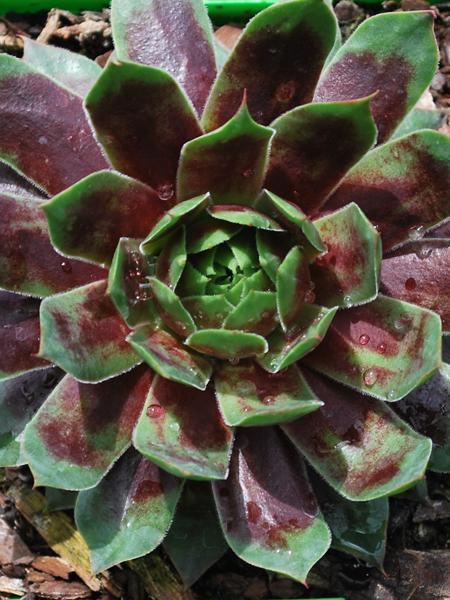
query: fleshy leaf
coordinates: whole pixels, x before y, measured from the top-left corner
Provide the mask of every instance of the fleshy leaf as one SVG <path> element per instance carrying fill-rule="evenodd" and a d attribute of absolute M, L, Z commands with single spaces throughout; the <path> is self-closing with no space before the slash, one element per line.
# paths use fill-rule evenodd
<path fill-rule="evenodd" d="M 402 400 L 393 405 L 394 410 L 418 432 L 432 439 L 433 447 L 429 468 L 434 471 L 446 473 L 450 472 L 450 365 L 444 363 L 440 370 L 422 386 L 410 393 Z"/>
<path fill-rule="evenodd" d="M 172 237 L 168 240 L 159 255 L 156 264 L 156 276 L 171 289 L 175 289 L 185 267 L 187 258 L 186 253 L 185 230 L 183 227 L 174 233 Z"/>
<path fill-rule="evenodd" d="M 429 84 L 436 71 L 438 59 L 437 47 L 433 32 L 433 15 L 427 11 L 417 11 L 376 15 L 362 23 L 337 53 L 322 75 L 315 93 L 314 101 L 327 102 L 359 99 L 377 92 L 372 101 L 372 113 L 379 132 L 378 142 L 381 143 L 387 140 L 403 118 L 416 103 Z M 395 70 L 395 77 L 391 76 Z"/>
<path fill-rule="evenodd" d="M 217 220 L 207 216 L 202 219 L 197 221 L 190 226 L 187 232 L 187 251 L 192 254 L 202 252 L 210 249 L 230 239 L 240 231 L 241 227 L 238 225 L 224 221 Z"/>
<path fill-rule="evenodd" d="M 292 326 L 295 326 L 298 317 L 304 305 L 308 300 L 311 289 L 311 281 L 308 262 L 304 254 L 298 246 L 294 246 L 289 252 L 279 267 L 276 274 L 276 300 L 278 313 L 282 327 L 285 332 L 289 332 Z"/>
<path fill-rule="evenodd" d="M 248 563 L 278 572 L 304 582 L 311 567 L 328 549 L 331 539 L 329 530 L 321 514 L 306 475 L 305 468 L 300 457 L 278 430 L 272 428 L 246 430 L 239 432 L 232 457 L 228 479 L 222 482 L 214 482 L 213 489 L 219 516 L 226 540 L 234 552 Z"/>
<path fill-rule="evenodd" d="M 73 510 L 75 507 L 76 500 L 79 492 L 67 490 L 59 490 L 61 489 L 47 487 L 45 490 L 45 494 L 46 506 L 49 512 L 65 510 Z"/>
<path fill-rule="evenodd" d="M 224 359 L 237 359 L 264 354 L 268 348 L 267 343 L 262 336 L 252 333 L 236 330 L 214 329 L 204 329 L 195 332 L 187 338 L 186 344 L 201 353 Z"/>
<path fill-rule="evenodd" d="M 215 131 L 199 137 L 186 143 L 182 149 L 177 177 L 177 200 L 184 200 L 210 191 L 214 203 L 246 205 L 251 204 L 256 198 L 262 186 L 267 166 L 269 146 L 273 134 L 272 130 L 257 124 L 251 117 L 245 104 L 225 125 Z"/>
<path fill-rule="evenodd" d="M 437 109 L 430 109 L 414 108 L 402 121 L 391 137 L 391 140 L 398 138 L 422 129 L 430 129 L 439 130 L 445 121 L 445 112 Z"/>
<path fill-rule="evenodd" d="M 225 425 L 217 406 L 212 385 L 201 391 L 168 380 L 161 377 L 155 379 L 136 427 L 133 438 L 134 445 L 140 453 L 166 470 L 180 477 L 198 479 L 221 479 L 226 477 L 233 438 L 232 430 Z"/>
<path fill-rule="evenodd" d="M 141 245 L 141 249 L 144 254 L 152 254 L 165 246 L 168 236 L 175 233 L 183 225 L 188 223 L 195 218 L 205 209 L 209 202 L 210 198 L 209 194 L 205 194 L 200 196 L 176 205 L 168 210 L 155 225 Z"/>
<path fill-rule="evenodd" d="M 277 325 L 276 315 L 277 311 L 276 304 L 276 297 L 274 292 L 250 290 L 227 317 L 223 325 L 227 329 L 245 331 L 265 336 L 275 329 Z"/>
<path fill-rule="evenodd" d="M 424 130 L 393 141 L 370 152 L 350 171 L 334 194 L 326 205 L 326 210 L 333 210 L 352 202 L 358 204 L 370 221 L 376 226 L 382 237 L 384 253 L 408 240 L 420 238 L 425 231 L 447 218 L 450 212 L 450 138 L 437 132 Z"/>
<path fill-rule="evenodd" d="M 106 272 L 102 268 L 79 261 L 65 258 L 56 252 L 50 242 L 47 223 L 43 210 L 35 199 L 0 194 L 0 209 L 2 216 L 0 227 L 0 287 L 19 293 L 40 297 L 64 291 L 106 277 Z"/>
<path fill-rule="evenodd" d="M 78 256 L 102 264 L 110 264 L 118 242 L 121 237 L 144 238 L 163 214 L 166 207 L 153 190 L 140 182 L 112 171 L 104 171 L 93 174 L 56 196 L 43 206 L 47 217 L 52 241 L 56 248 L 67 256 Z"/>
<path fill-rule="evenodd" d="M 281 327 L 274 331 L 268 338 L 269 350 L 264 356 L 258 358 L 259 364 L 267 371 L 271 373 L 276 373 L 292 364 L 310 352 L 321 343 L 337 311 L 337 307 L 329 309 L 314 305 L 306 304 L 303 308 L 296 321 L 292 326 L 288 334 L 284 334 Z"/>
<path fill-rule="evenodd" d="M 221 327 L 226 317 L 234 308 L 232 304 L 228 302 L 224 295 L 199 295 L 197 296 L 184 297 L 182 301 L 192 316 L 196 324 L 200 328 L 216 328 Z"/>
<path fill-rule="evenodd" d="M 29 199 L 33 198 L 40 201 L 48 197 L 42 190 L 38 188 L 22 175 L 21 175 L 9 165 L 0 160 L 0 195 L 4 195 L 16 197 L 24 197 Z"/>
<path fill-rule="evenodd" d="M 379 234 L 356 204 L 352 203 L 340 210 L 316 220 L 314 224 L 327 248 L 327 252 L 317 258 L 311 268 L 311 277 L 315 285 L 315 295 L 317 303 L 329 306 L 336 306 L 345 307 L 361 304 L 374 299 L 378 293 L 379 277 L 381 258 L 381 244 Z"/>
<path fill-rule="evenodd" d="M 101 72 L 100 66 L 94 61 L 86 57 L 79 53 L 73 52 L 54 46 L 37 42 L 27 37 L 24 37 L 24 53 L 23 60 L 27 63 L 47 76 L 54 79 L 75 93 L 81 96 L 85 96 L 97 79 Z"/>
<path fill-rule="evenodd" d="M 363 502 L 354 502 L 347 499 L 337 493 L 318 476 L 312 477 L 313 487 L 326 521 L 331 530 L 333 536 L 332 547 L 340 551 L 345 552 L 371 565 L 382 569 L 386 546 L 386 538 L 389 515 L 389 504 L 387 498 L 378 498 L 374 500 Z"/>
<path fill-rule="evenodd" d="M 8 379 L 29 371 L 49 366 L 47 361 L 37 356 L 39 348 L 40 329 L 39 316 L 39 301 L 7 292 L 0 291 L 0 380 Z"/>
<path fill-rule="evenodd" d="M 174 199 L 176 173 L 180 151 L 185 142 L 201 134 L 201 130 L 189 102 L 171 76 L 167 73 L 158 69 L 114 60 L 108 63 L 86 99 L 86 107 L 90 115 L 98 137 L 114 167 L 123 173 L 150 185 L 156 190 L 161 200 L 168 202 L 170 206 Z"/>
<path fill-rule="evenodd" d="M 226 423 L 232 426 L 244 426 L 269 425 L 291 420 L 318 409 L 322 404 L 311 390 L 297 367 L 293 365 L 277 374 L 269 374 L 254 362 L 246 360 L 243 364 L 234 365 L 223 363 L 219 366 L 215 379 L 216 392 L 221 412 Z"/>
<path fill-rule="evenodd" d="M 312 213 L 318 210 L 346 173 L 369 150 L 376 140 L 376 129 L 370 111 L 370 98 L 346 102 L 337 102 L 310 104 L 299 107 L 281 116 L 271 125 L 276 133 L 272 145 L 266 187 L 280 196 L 292 200 L 307 213 Z"/>
<path fill-rule="evenodd" d="M 439 317 L 432 312 L 414 305 L 379 295 L 374 302 L 337 313 L 324 341 L 316 350 L 304 359 L 308 365 L 331 378 L 370 395 L 389 401 L 399 400 L 429 378 L 440 365 L 441 325 Z"/>
<path fill-rule="evenodd" d="M 440 315 L 444 331 L 450 331 L 450 281 L 449 276 L 450 254 L 450 240 L 438 240 L 428 239 L 410 243 L 400 248 L 395 254 L 388 257 L 382 261 L 381 276 L 381 291 L 390 296 L 419 305 L 434 311 Z"/>
<path fill-rule="evenodd" d="M 390 409 L 386 403 L 351 390 L 305 370 L 307 381 L 324 405 L 316 411 L 282 426 L 283 430 L 323 478 L 344 497 L 356 501 L 370 500 L 399 492 L 409 487 L 422 478 L 431 452 L 431 441 L 415 432 Z M 334 350 L 334 358 L 339 349 Z"/>
<path fill-rule="evenodd" d="M 170 6 L 163 0 L 138 0 L 131 3 L 112 0 L 112 26 L 117 57 L 161 68 L 171 74 L 185 90 L 198 112 L 202 111 L 216 74 L 216 67 L 211 24 L 202 0 L 171 0 Z"/>
<path fill-rule="evenodd" d="M 177 287 L 177 292 L 181 297 L 192 296 L 197 296 L 205 294 L 209 280 L 207 276 L 206 276 L 194 267 L 188 261 L 184 270 Z"/>
<path fill-rule="evenodd" d="M 205 483 L 188 481 L 185 486 L 171 527 L 163 543 L 164 548 L 170 559 L 175 566 L 185 585 L 190 586 L 211 566 L 224 555 L 228 548 L 219 524 L 210 486 Z"/>
<path fill-rule="evenodd" d="M 196 326 L 192 317 L 179 298 L 176 293 L 172 291 L 169 287 L 154 277 L 149 279 L 154 301 L 158 309 L 159 314 L 167 326 L 181 337 L 187 337 L 196 330 Z"/>
<path fill-rule="evenodd" d="M 117 463 L 97 487 L 80 493 L 77 500 L 75 514 L 77 526 L 90 549 L 93 571 L 97 573 L 117 564 L 149 553 L 161 543 L 171 523 L 182 488 L 182 482 L 163 472 L 133 450 L 129 450 Z"/>
<path fill-rule="evenodd" d="M 150 266 L 146 259 L 139 251 L 139 241 L 126 238 L 121 238 L 115 252 L 109 273 L 108 284 L 108 293 L 113 303 L 124 319 L 129 327 L 151 322 L 154 322 L 156 318 L 155 309 L 148 293 L 148 278 L 151 274 Z"/>
<path fill-rule="evenodd" d="M 113 380 L 93 385 L 79 382 L 69 375 L 65 376 L 57 386 L 25 430 L 24 450 L 35 478 L 36 485 L 46 485 L 63 489 L 79 490 L 95 487 L 116 460 L 130 444 L 132 432 L 140 414 L 152 381 L 152 371 L 145 366 L 141 366 Z"/>
<path fill-rule="evenodd" d="M 212 367 L 206 359 L 190 351 L 175 337 L 170 333 L 162 329 L 149 326 L 139 328 L 128 337 L 128 342 L 145 361 L 158 373 L 164 378 L 203 390 L 205 389 L 212 374 Z"/>
<path fill-rule="evenodd" d="M 269 232 L 261 230 L 256 232 L 256 245 L 259 258 L 259 262 L 262 268 L 274 284 L 276 281 L 276 274 L 282 262 L 292 246 L 292 241 L 287 234 L 279 234 L 275 236 Z"/>
<path fill-rule="evenodd" d="M 51 368 L 24 374 L 4 382 L 0 383 L 0 466 L 18 466 L 26 463 L 26 459 L 23 455 L 21 444 L 23 431 L 28 423 L 46 399 L 51 390 L 63 374 L 57 368 Z"/>
<path fill-rule="evenodd" d="M 269 123 L 280 114 L 296 106 L 310 101 L 322 67 L 335 39 L 336 23 L 331 10 L 325 3 L 312 0 L 292 0 L 271 7 L 261 12 L 249 22 L 214 84 L 203 115 L 205 130 L 212 130 L 222 125 L 235 114 L 241 102 L 243 90 L 247 90 L 249 112 L 256 121 L 265 125 Z"/>
<path fill-rule="evenodd" d="M 94 171 L 105 168 L 108 166 L 95 140 L 84 112 L 81 98 L 16 58 L 2 53 L 0 57 L 0 114 L 2 122 L 2 133 L 0 141 L 0 158 L 30 179 L 50 194 L 57 193 Z M 29 99 L 34 98 L 31 105 Z"/>
<path fill-rule="evenodd" d="M 39 355 L 53 362 L 81 381 L 94 383 L 113 377 L 130 369 L 142 361 L 125 340 L 130 330 L 117 312 L 106 292 L 107 281 L 100 281 L 68 292 L 47 298 L 42 302 L 40 311 L 41 325 L 41 343 Z"/>
<path fill-rule="evenodd" d="M 266 215 L 250 208 L 234 204 L 232 205 L 217 205 L 209 208 L 208 211 L 211 216 L 216 219 L 232 223 L 239 224 L 260 229 L 279 232 L 283 230 L 281 226 L 275 221 Z"/>

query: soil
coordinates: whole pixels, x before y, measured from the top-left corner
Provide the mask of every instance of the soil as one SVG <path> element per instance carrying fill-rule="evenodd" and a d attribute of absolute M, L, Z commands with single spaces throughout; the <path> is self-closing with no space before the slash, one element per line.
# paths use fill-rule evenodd
<path fill-rule="evenodd" d="M 87 598 L 106 600 L 120 597 L 126 600 L 175 600 L 175 596 L 189 600 L 252 600 L 345 596 L 346 600 L 450 600 L 450 475 L 428 474 L 428 495 L 423 490 L 390 499 L 391 516 L 384 573 L 342 553 L 332 550 L 312 569 L 309 589 L 289 579 L 282 578 L 246 564 L 229 552 L 202 576 L 187 595 L 179 594 L 179 583 L 169 593 L 150 585 L 138 570 L 127 564 L 110 570 L 103 582 L 102 591 L 94 591 L 77 576 L 70 561 L 57 556 L 35 529 L 29 525 L 8 495 L 17 482 L 29 489 L 33 483 L 27 468 L 0 470 L 0 600 L 20 595 L 28 600 L 35 598 L 52 598 L 64 600 Z M 112 47 L 109 11 L 86 12 L 81 15 L 55 9 L 47 13 L 28 15 L 12 14 L 0 19 L 0 51 L 20 56 L 23 48 L 22 35 L 79 52 L 103 64 Z M 450 109 L 450 3 L 433 7 L 436 34 L 440 49 L 440 67 L 431 85 L 425 104 L 441 108 L 446 116 L 441 130 L 450 135 L 448 116 Z M 370 9 L 359 7 L 350 0 L 342 0 L 334 7 L 345 39 L 363 20 L 375 12 L 430 8 L 425 0 L 403 0 L 400 4 L 389 0 L 379 7 Z M 222 43 L 232 43 L 239 32 L 233 26 L 220 31 Z M 170 568 L 170 562 L 161 549 L 154 556 Z"/>

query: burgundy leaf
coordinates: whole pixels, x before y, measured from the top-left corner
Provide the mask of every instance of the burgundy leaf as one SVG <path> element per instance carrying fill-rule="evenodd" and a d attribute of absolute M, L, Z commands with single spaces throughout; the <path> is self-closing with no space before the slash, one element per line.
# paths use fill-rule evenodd
<path fill-rule="evenodd" d="M 7 195 L 31 197 L 36 198 L 36 200 L 40 200 L 46 198 L 46 194 L 35 186 L 6 163 L 0 160 L 0 194 L 6 194 Z"/>

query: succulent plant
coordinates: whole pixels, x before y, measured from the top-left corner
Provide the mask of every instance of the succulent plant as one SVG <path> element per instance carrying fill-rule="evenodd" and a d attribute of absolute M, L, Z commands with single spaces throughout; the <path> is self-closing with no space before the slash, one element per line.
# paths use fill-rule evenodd
<path fill-rule="evenodd" d="M 230 547 L 243 561 L 302 580 L 331 544 L 377 565 L 382 562 L 389 497 L 422 480 L 426 467 L 443 472 L 450 471 L 449 366 L 441 363 L 441 336 L 450 326 L 449 228 L 444 222 L 450 215 L 450 139 L 434 130 L 413 130 L 397 138 L 400 126 L 430 82 L 438 62 L 430 12 L 380 14 L 365 21 L 341 47 L 334 13 L 323 0 L 291 0 L 274 5 L 251 20 L 230 55 L 215 41 L 201 0 L 113 0 L 112 21 L 115 50 L 104 69 L 81 56 L 26 40 L 23 60 L 0 55 L 1 262 L 0 461 L 3 465 L 29 464 L 37 486 L 79 491 L 75 508 L 76 522 L 91 551 L 95 571 L 147 553 L 162 543 L 187 583 L 191 583 Z"/>

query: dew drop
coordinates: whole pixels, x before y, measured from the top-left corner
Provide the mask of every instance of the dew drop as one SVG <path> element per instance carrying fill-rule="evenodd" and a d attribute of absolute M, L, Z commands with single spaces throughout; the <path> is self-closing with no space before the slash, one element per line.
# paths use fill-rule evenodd
<path fill-rule="evenodd" d="M 432 248 L 428 246 L 424 245 L 422 246 L 421 246 L 417 252 L 417 256 L 422 260 L 428 258 L 432 252 Z"/>
<path fill-rule="evenodd" d="M 277 399 L 273 396 L 265 396 L 262 401 L 264 405 L 269 405 L 273 404 L 276 400 Z"/>
<path fill-rule="evenodd" d="M 243 177 L 248 178 L 252 177 L 254 174 L 254 170 L 250 168 L 249 168 L 242 172 Z"/>
<path fill-rule="evenodd" d="M 44 136 L 40 136 L 38 140 L 39 144 L 42 145 L 46 145 L 48 143 L 48 139 Z"/>
<path fill-rule="evenodd" d="M 390 390 L 388 393 L 387 398 L 390 400 L 394 400 L 396 397 L 396 392 L 394 390 Z"/>
<path fill-rule="evenodd" d="M 423 226 L 419 226 L 417 227 L 413 227 L 409 230 L 408 235 L 409 239 L 412 240 L 418 240 L 423 236 L 424 232 L 424 228 Z"/>
<path fill-rule="evenodd" d="M 362 334 L 359 338 L 359 343 L 362 345 L 366 345 L 369 343 L 370 339 L 370 337 L 366 334 Z"/>
<path fill-rule="evenodd" d="M 171 183 L 168 183 L 164 184 L 160 184 L 157 188 L 156 190 L 160 200 L 164 201 L 168 201 L 172 199 L 174 195 L 174 188 L 172 184 Z"/>
<path fill-rule="evenodd" d="M 284 82 L 279 85 L 276 90 L 275 95 L 277 100 L 282 103 L 286 103 L 290 101 L 293 97 L 295 93 L 296 89 L 296 83 L 293 81 L 287 81 L 289 82 Z"/>
<path fill-rule="evenodd" d="M 63 261 L 62 261 L 60 266 L 64 273 L 69 274 L 72 272 L 72 267 L 70 261 L 66 260 L 65 260 Z"/>
<path fill-rule="evenodd" d="M 366 370 L 363 374 L 363 380 L 365 385 L 369 387 L 373 386 L 376 383 L 377 379 L 377 372 L 373 369 L 371 368 Z"/>
<path fill-rule="evenodd" d="M 164 411 L 163 407 L 157 404 L 152 404 L 148 407 L 147 411 L 147 415 L 151 418 L 155 419 L 160 418 L 164 415 Z"/>
<path fill-rule="evenodd" d="M 405 286 L 406 290 L 411 291 L 415 289 L 417 284 L 416 285 L 416 281 L 414 278 L 410 277 L 405 282 Z"/>
<path fill-rule="evenodd" d="M 351 307 L 352 305 L 352 300 L 351 296 L 347 295 L 345 295 L 343 299 L 344 306 L 347 308 Z"/>
<path fill-rule="evenodd" d="M 377 350 L 380 354 L 384 354 L 386 351 L 386 344 L 384 343 L 380 343 L 377 348 Z"/>

